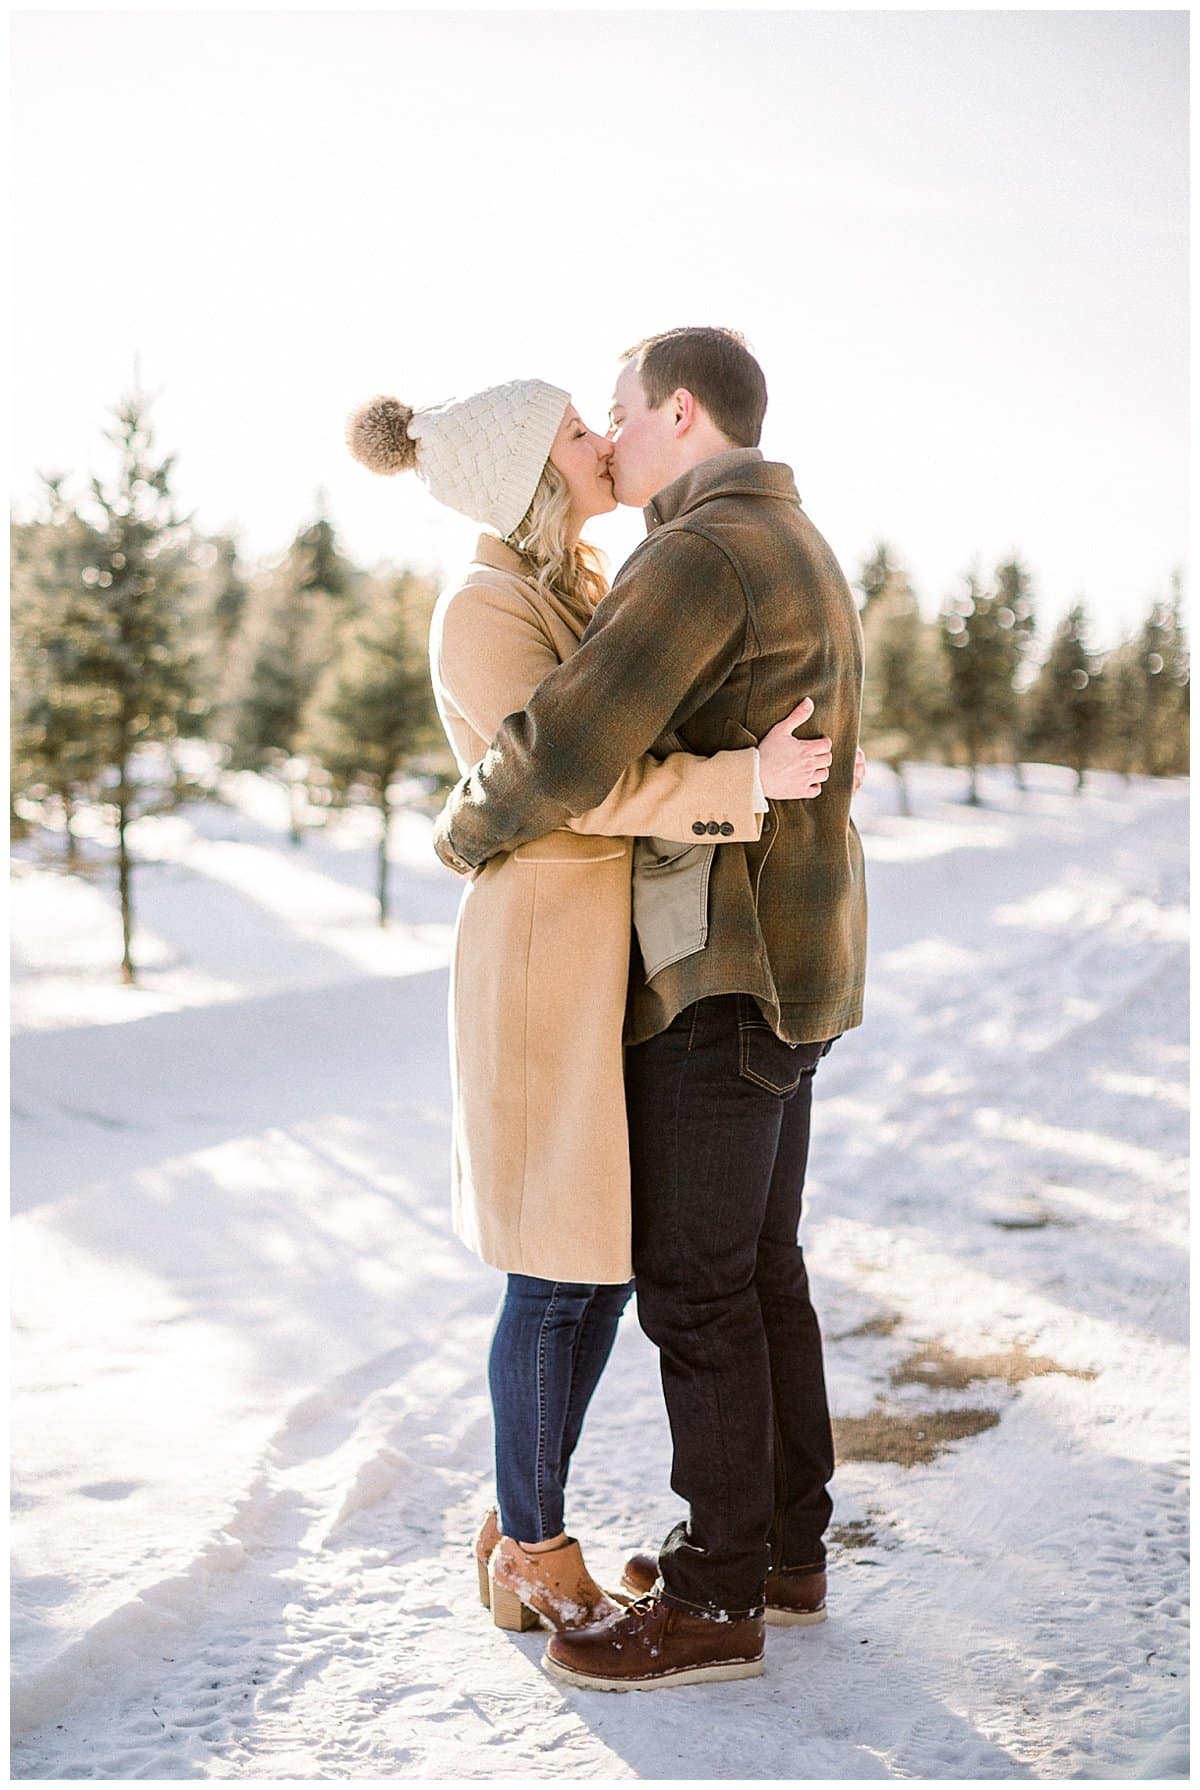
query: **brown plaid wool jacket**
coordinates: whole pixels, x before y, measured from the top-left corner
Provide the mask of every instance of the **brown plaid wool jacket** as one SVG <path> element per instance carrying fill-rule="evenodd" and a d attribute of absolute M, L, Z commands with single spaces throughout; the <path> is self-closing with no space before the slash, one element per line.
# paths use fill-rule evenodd
<path fill-rule="evenodd" d="M 706 755 L 756 742 L 805 695 L 814 700 L 814 713 L 799 733 L 833 740 L 833 767 L 819 797 L 771 803 L 759 842 L 697 840 L 643 860 L 647 871 L 685 869 L 688 850 L 698 859 L 692 885 L 707 902 L 698 943 L 646 977 L 642 954 L 635 947 L 625 1041 L 635 1044 L 663 1030 L 682 1009 L 703 996 L 741 991 L 753 996 L 776 1034 L 792 1043 L 829 1039 L 861 1023 L 866 940 L 866 901 L 862 846 L 849 813 L 862 692 L 862 633 L 854 597 L 829 546 L 804 513 L 790 469 L 744 447 L 706 459 L 659 493 L 645 511 L 649 530 L 598 606 L 577 651 L 542 681 L 522 712 L 506 717 L 483 760 L 451 792 L 434 834 L 442 861 L 473 866 L 546 833 L 602 801 L 627 765 L 644 752 L 679 749 Z M 579 949 L 587 950 L 587 913 L 579 913 Z"/>

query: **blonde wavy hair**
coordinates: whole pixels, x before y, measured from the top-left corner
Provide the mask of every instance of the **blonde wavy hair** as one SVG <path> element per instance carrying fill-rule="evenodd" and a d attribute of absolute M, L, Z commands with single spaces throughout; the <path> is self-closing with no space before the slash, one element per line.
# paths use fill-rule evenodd
<path fill-rule="evenodd" d="M 585 542 L 570 545 L 567 536 L 571 492 L 563 475 L 548 460 L 526 514 L 505 539 L 531 565 L 539 591 L 566 599 L 586 623 L 609 587 L 599 550 Z"/>

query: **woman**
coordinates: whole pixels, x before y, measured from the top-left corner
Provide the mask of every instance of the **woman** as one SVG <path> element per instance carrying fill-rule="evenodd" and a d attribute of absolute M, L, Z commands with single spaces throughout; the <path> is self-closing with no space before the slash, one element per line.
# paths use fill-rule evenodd
<path fill-rule="evenodd" d="M 631 1292 L 629 1167 L 623 1085 L 622 1034 L 630 952 L 632 837 L 691 840 L 695 821 L 718 821 L 726 839 L 757 840 L 768 796 L 796 794 L 796 766 L 807 794 L 818 794 L 832 756 L 828 740 L 796 741 L 796 713 L 773 731 L 767 761 L 786 744 L 793 766 L 785 788 L 750 746 L 704 758 L 682 753 L 634 762 L 601 805 L 548 835 L 491 859 L 468 883 L 459 912 L 451 980 L 451 1054 L 454 1095 L 454 1231 L 485 1261 L 508 1273 L 489 1355 L 498 1501 L 475 1540 L 482 1598 L 501 1627 L 577 1626 L 601 1619 L 616 1608 L 587 1571 L 577 1542 L 564 1532 L 564 1486 L 582 1423 Z M 380 474 L 415 469 L 438 499 L 487 526 L 465 578 L 440 596 L 431 627 L 431 667 L 438 709 L 461 772 L 480 761 L 503 717 L 523 708 L 538 683 L 576 647 L 606 587 L 595 552 L 579 538 L 588 518 L 615 509 L 608 439 L 586 428 L 564 390 L 523 379 L 423 411 L 380 396 L 352 413 L 346 439 L 356 459 Z"/>

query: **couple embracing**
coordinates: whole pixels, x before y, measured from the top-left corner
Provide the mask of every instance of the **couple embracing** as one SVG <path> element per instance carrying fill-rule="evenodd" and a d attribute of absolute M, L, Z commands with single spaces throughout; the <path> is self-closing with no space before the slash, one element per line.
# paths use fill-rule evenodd
<path fill-rule="evenodd" d="M 834 1460 L 820 1334 L 798 1239 L 815 1069 L 839 1036 L 861 1022 L 866 930 L 863 855 L 849 806 L 861 777 L 862 637 L 855 601 L 831 550 L 803 511 L 790 469 L 759 451 L 767 388 L 759 365 L 734 331 L 695 327 L 647 338 L 622 356 L 607 432 L 589 430 L 563 389 L 523 379 L 422 411 L 379 397 L 352 413 L 346 439 L 356 458 L 383 474 L 414 468 L 440 500 L 486 526 L 467 576 L 439 598 L 429 643 L 437 707 L 463 774 L 434 831 L 439 857 L 469 880 L 460 910 L 451 982 L 455 1232 L 508 1278 L 487 1363 L 495 1426 L 497 1503 L 475 1541 L 483 1596 L 501 1627 L 552 1626 L 545 1667 L 571 1684 L 616 1690 L 755 1676 L 762 1671 L 766 1622 L 811 1623 L 825 1616 L 825 1543 Z M 640 1325 L 657 1346 L 674 1451 L 671 1484 L 689 1508 L 655 1554 L 633 1554 L 613 1597 L 596 1584 L 564 1522 L 564 1485 L 582 1422 L 635 1284 Z M 648 534 L 607 588 L 582 527 L 620 502 L 644 507 Z"/>

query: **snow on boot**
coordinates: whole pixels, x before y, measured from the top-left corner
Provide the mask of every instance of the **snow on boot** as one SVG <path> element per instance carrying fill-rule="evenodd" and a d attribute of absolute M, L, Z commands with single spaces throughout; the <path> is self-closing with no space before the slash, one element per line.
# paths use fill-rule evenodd
<path fill-rule="evenodd" d="M 826 1600 L 827 1578 L 824 1566 L 768 1572 L 765 1582 L 765 1620 L 769 1626 L 814 1625 L 827 1619 Z M 653 1591 L 659 1579 L 658 1556 L 647 1551 L 629 1556 L 623 1571 L 621 1583 L 623 1589 L 637 1598 Z"/>
<path fill-rule="evenodd" d="M 762 1673 L 766 1630 L 762 1616 L 740 1617 L 724 1612 L 707 1615 L 677 1608 L 653 1593 L 637 1600 L 618 1619 L 581 1630 L 564 1631 L 552 1637 L 543 1659 L 544 1669 L 552 1676 L 581 1687 L 607 1691 L 636 1690 L 758 1676 Z"/>
<path fill-rule="evenodd" d="M 620 1613 L 621 1606 L 606 1594 L 587 1571 L 578 1542 L 569 1536 L 554 1549 L 531 1552 L 510 1537 L 501 1536 L 489 1562 L 491 1605 L 495 1625 L 514 1630 L 535 1626 L 540 1616 L 557 1632 L 601 1623 Z"/>

